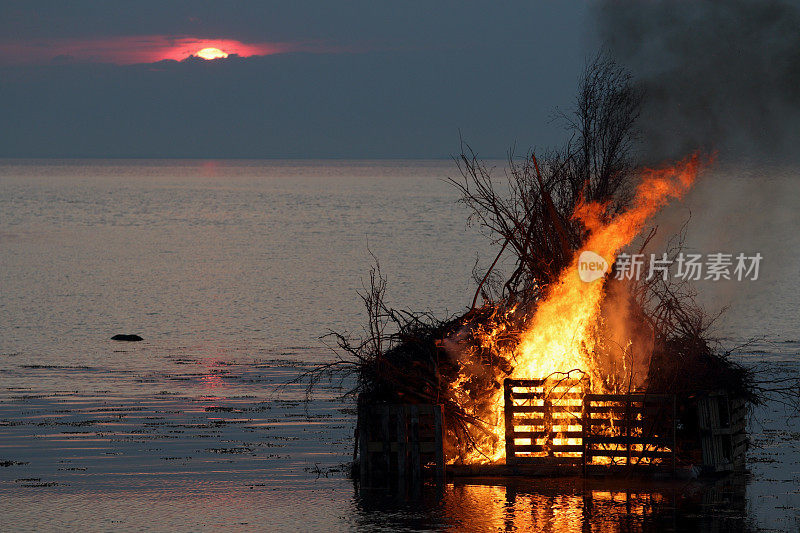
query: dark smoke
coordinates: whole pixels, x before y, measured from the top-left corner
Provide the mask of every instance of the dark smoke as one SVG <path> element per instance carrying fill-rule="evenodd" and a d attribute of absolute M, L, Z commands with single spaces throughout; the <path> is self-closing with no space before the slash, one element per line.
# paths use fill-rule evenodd
<path fill-rule="evenodd" d="M 600 35 L 612 55 L 621 63 L 631 68 L 644 87 L 646 95 L 641 124 L 642 140 L 646 159 L 655 160 L 680 157 L 697 148 L 716 149 L 723 158 L 752 157 L 800 160 L 800 11 L 796 5 L 776 0 L 747 0 L 635 1 L 605 1 L 599 8 Z"/>

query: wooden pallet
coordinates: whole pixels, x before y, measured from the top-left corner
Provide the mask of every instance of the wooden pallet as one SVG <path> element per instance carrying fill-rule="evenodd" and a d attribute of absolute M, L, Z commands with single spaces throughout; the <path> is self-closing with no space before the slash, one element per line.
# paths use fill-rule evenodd
<path fill-rule="evenodd" d="M 673 395 L 637 394 L 615 395 L 587 394 L 588 382 L 584 380 L 567 379 L 561 380 L 537 380 L 505 379 L 504 386 L 506 444 L 506 464 L 512 467 L 580 467 L 584 473 L 605 473 L 615 469 L 675 470 L 675 399 Z"/>
<path fill-rule="evenodd" d="M 583 435 L 582 418 L 582 400 L 587 381 L 574 379 L 535 379 L 504 379 L 506 465 L 532 465 L 541 466 L 564 465 L 579 465 L 582 461 L 583 446 L 581 440 Z"/>
<path fill-rule="evenodd" d="M 586 394 L 583 401 L 584 413 L 584 463 L 587 473 L 594 471 L 600 472 L 617 469 L 665 470 L 674 471 L 675 467 L 676 407 L 674 395 L 652 394 Z"/>
<path fill-rule="evenodd" d="M 444 480 L 443 427 L 442 410 L 440 405 L 413 404 L 371 404 L 359 403 L 358 415 L 359 476 L 362 486 L 388 485 L 396 483 L 402 486 L 408 483 L 419 484 L 426 474 L 431 474 L 439 480 Z"/>
<path fill-rule="evenodd" d="M 709 394 L 697 400 L 697 412 L 703 460 L 703 466 L 706 470 L 714 472 L 727 472 L 744 468 L 748 442 L 746 430 L 747 414 L 747 406 L 743 399 L 732 399 L 722 391 Z"/>

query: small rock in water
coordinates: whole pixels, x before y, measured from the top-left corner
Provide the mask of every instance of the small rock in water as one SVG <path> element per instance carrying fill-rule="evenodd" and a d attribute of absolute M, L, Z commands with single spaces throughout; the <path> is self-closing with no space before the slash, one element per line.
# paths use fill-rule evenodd
<path fill-rule="evenodd" d="M 112 337 L 111 340 L 120 341 L 128 341 L 132 342 L 137 341 L 143 341 L 142 337 L 134 334 L 117 334 Z"/>

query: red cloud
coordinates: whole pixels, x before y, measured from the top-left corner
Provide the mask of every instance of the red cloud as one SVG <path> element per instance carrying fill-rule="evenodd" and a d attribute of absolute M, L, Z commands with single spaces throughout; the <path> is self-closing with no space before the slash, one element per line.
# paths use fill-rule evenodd
<path fill-rule="evenodd" d="M 171 36 L 149 35 L 147 36 L 125 36 L 90 39 L 50 39 L 19 42 L 0 42 L 0 64 L 46 64 L 59 61 L 111 63 L 122 65 L 142 63 L 151 63 L 163 60 L 184 60 L 204 48 L 217 48 L 227 53 L 244 57 L 269 55 L 297 51 L 324 53 L 342 52 L 346 50 L 317 43 L 245 43 L 231 39 L 209 39 L 186 36 Z"/>

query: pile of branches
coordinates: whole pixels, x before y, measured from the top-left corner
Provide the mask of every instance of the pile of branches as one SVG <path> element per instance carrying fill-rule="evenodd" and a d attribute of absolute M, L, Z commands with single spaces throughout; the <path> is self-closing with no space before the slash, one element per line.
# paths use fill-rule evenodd
<path fill-rule="evenodd" d="M 561 149 L 551 150 L 538 157 L 532 151 L 520 160 L 511 151 L 505 177 L 500 183 L 469 146 L 463 146 L 458 163 L 462 178 L 450 182 L 461 192 L 461 202 L 471 210 L 470 222 L 476 223 L 500 250 L 487 271 L 475 276 L 478 286 L 472 302 L 473 310 L 482 296 L 484 307 L 499 308 L 515 307 L 517 312 L 509 330 L 522 327 L 548 289 L 570 263 L 589 233 L 580 220 L 572 216 L 579 204 L 592 203 L 603 206 L 601 218 L 606 223 L 629 206 L 639 173 L 634 158 L 637 141 L 636 125 L 644 95 L 634 83 L 629 72 L 604 55 L 600 55 L 585 69 L 573 114 L 561 116 L 571 137 Z M 652 354 L 640 387 L 652 391 L 686 394 L 723 389 L 731 395 L 757 403 L 760 399 L 753 373 L 735 362 L 710 339 L 709 329 L 719 315 L 710 316 L 696 303 L 691 286 L 681 279 L 657 277 L 628 281 L 613 290 L 626 292 L 628 320 L 640 333 L 634 341 L 646 346 L 620 347 L 612 354 L 605 354 L 606 360 L 618 360 L 636 349 Z M 669 241 L 667 253 L 673 260 L 682 252 L 687 225 Z M 508 276 L 494 270 L 504 253 L 512 269 Z M 632 392 L 634 364 L 627 365 L 627 388 L 619 392 Z M 638 253 L 642 253 L 654 237 L 656 227 L 642 241 Z M 601 340 L 596 351 L 614 351 L 613 342 Z M 613 289 L 609 285 L 618 281 L 607 279 L 606 293 Z M 605 388 L 620 389 L 620 383 Z"/>
<path fill-rule="evenodd" d="M 368 320 L 360 336 L 331 331 L 324 337 L 337 356 L 334 360 L 314 367 L 299 376 L 295 382 L 306 382 L 308 398 L 322 382 L 343 387 L 343 397 L 371 404 L 383 403 L 440 404 L 447 422 L 446 437 L 448 456 L 453 457 L 474 448 L 473 429 L 486 426 L 477 414 L 486 412 L 487 392 L 502 386 L 496 377 L 511 373 L 511 363 L 482 348 L 471 334 L 489 320 L 488 307 L 470 312 L 462 316 L 441 320 L 430 313 L 418 313 L 389 307 L 385 300 L 386 282 L 377 259 L 359 293 L 363 302 Z M 471 391 L 466 395 L 457 395 L 453 385 L 459 374 L 467 376 L 462 390 Z M 454 357 L 453 346 L 461 347 L 471 345 L 475 349 L 467 357 Z M 463 373 L 466 360 L 475 368 Z"/>
<path fill-rule="evenodd" d="M 504 183 L 499 184 L 493 173 L 471 148 L 463 142 L 460 156 L 455 159 L 462 178 L 449 180 L 461 195 L 461 202 L 470 210 L 469 223 L 475 223 L 499 249 L 496 258 L 480 282 L 473 304 L 474 309 L 479 292 L 487 302 L 536 302 L 547 288 L 571 262 L 574 252 L 587 237 L 585 228 L 571 217 L 575 208 L 583 202 L 595 202 L 606 206 L 605 214 L 608 219 L 626 207 L 631 198 L 635 166 L 632 155 L 636 140 L 635 124 L 639 116 L 643 95 L 634 85 L 630 73 L 606 56 L 600 55 L 587 67 L 582 78 L 574 113 L 560 116 L 570 136 L 563 148 L 546 151 L 539 159 L 532 151 L 519 159 L 513 149 L 509 153 Z M 493 277 L 504 282 L 486 286 L 499 259 L 504 253 L 513 257 L 513 268 L 510 275 Z"/>
<path fill-rule="evenodd" d="M 570 137 L 562 148 L 545 152 L 539 158 L 533 151 L 520 158 L 510 151 L 504 180 L 498 181 L 492 172 L 463 141 L 461 155 L 455 159 L 462 177 L 450 180 L 471 213 L 469 221 L 478 225 L 499 251 L 488 269 L 474 272 L 477 288 L 467 313 L 440 320 L 430 314 L 392 309 L 384 303 L 386 282 L 376 264 L 361 292 L 369 320 L 361 337 L 331 332 L 337 359 L 304 375 L 310 391 L 323 379 L 339 376 L 353 379 L 345 395 L 373 403 L 430 403 L 443 405 L 448 428 L 446 450 L 450 458 L 461 457 L 475 445 L 473 438 L 485 424 L 481 414 L 492 411 L 487 404 L 513 370 L 514 361 L 497 354 L 510 352 L 483 344 L 480 330 L 490 324 L 505 332 L 492 342 L 516 346 L 519 334 L 550 286 L 568 266 L 589 232 L 572 214 L 581 203 L 593 202 L 605 207 L 602 216 L 609 220 L 628 206 L 636 183 L 637 169 L 634 159 L 637 136 L 636 125 L 643 96 L 626 70 L 602 54 L 589 64 L 581 81 L 574 112 L 562 117 Z M 759 390 L 750 371 L 732 362 L 727 353 L 715 348 L 707 333 L 713 321 L 696 305 L 689 286 L 656 276 L 653 280 L 633 281 L 623 288 L 629 295 L 629 316 L 647 336 L 649 362 L 644 386 L 653 392 L 687 393 L 724 389 L 731 395 L 758 402 Z M 670 254 L 680 253 L 684 230 L 671 245 Z M 642 250 L 651 241 L 654 231 L 642 242 Z M 500 264 L 511 270 L 505 275 Z"/>

